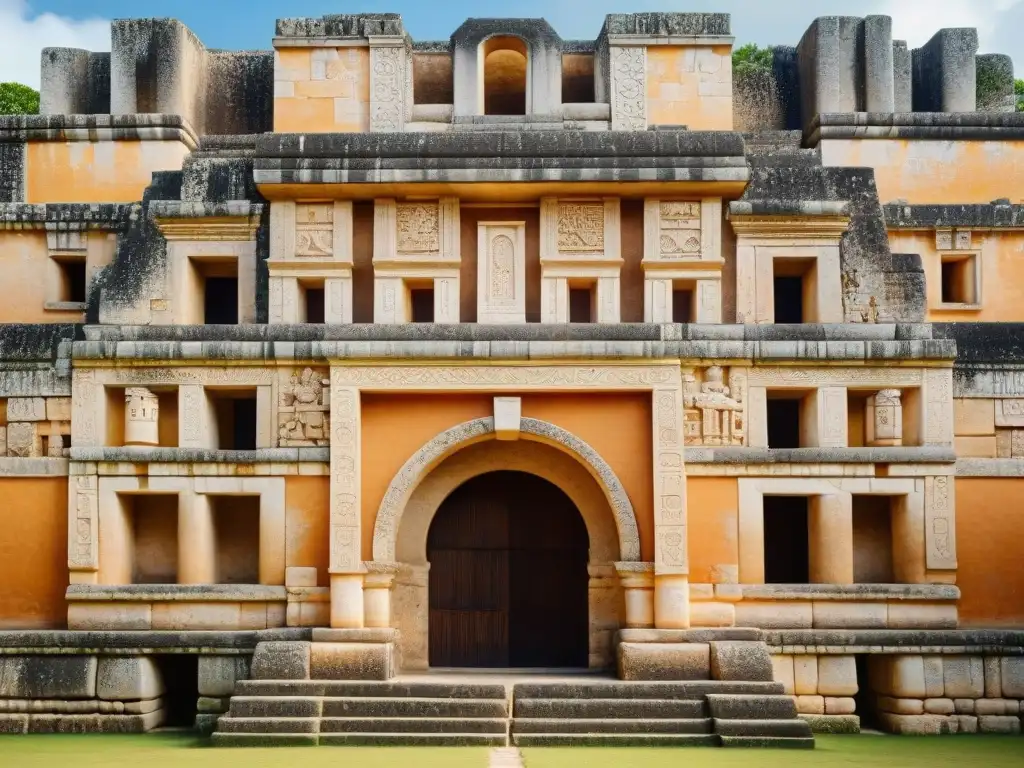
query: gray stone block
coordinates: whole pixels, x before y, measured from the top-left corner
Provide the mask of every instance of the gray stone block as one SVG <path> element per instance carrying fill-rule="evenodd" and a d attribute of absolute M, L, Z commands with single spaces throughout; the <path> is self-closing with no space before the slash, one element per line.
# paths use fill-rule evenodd
<path fill-rule="evenodd" d="M 248 658 L 243 656 L 200 656 L 198 663 L 198 691 L 200 696 L 213 697 L 223 697 L 233 695 L 236 681 L 246 679 L 249 675 L 250 662 Z"/>
<path fill-rule="evenodd" d="M 754 720 L 732 719 L 714 719 L 714 732 L 722 736 L 753 737 L 798 738 L 808 738 L 812 736 L 812 731 L 808 723 L 798 718 L 774 720 L 758 719 Z"/>
<path fill-rule="evenodd" d="M 976 57 L 976 85 L 977 99 L 976 108 L 978 112 L 1012 113 L 1016 111 L 1016 98 L 1014 86 L 1014 67 L 1012 58 L 1004 54 L 981 54 Z"/>
<path fill-rule="evenodd" d="M 795 719 L 797 715 L 795 702 L 791 696 L 779 695 L 752 695 L 708 694 L 707 701 L 711 716 L 716 719 L 733 720 L 778 720 Z"/>
<path fill-rule="evenodd" d="M 808 723 L 813 733 L 832 734 L 849 734 L 860 733 L 860 717 L 856 715 L 817 715 L 799 714 L 799 718 Z"/>
<path fill-rule="evenodd" d="M 324 680 L 389 680 L 395 675 L 395 647 L 393 643 L 328 643 L 312 642 L 311 647 L 310 674 L 313 679 Z"/>
<path fill-rule="evenodd" d="M 203 736 L 210 736 L 216 731 L 220 717 L 222 717 L 218 714 L 204 713 L 198 713 L 195 720 L 194 727 L 197 733 Z"/>
<path fill-rule="evenodd" d="M 216 697 L 200 696 L 197 701 L 197 711 L 201 713 L 213 713 L 220 714 L 228 711 L 230 703 L 230 697 Z"/>
<path fill-rule="evenodd" d="M 757 641 L 763 638 L 762 630 L 755 628 L 738 628 L 700 629 L 681 630 L 635 629 L 623 629 L 619 631 L 617 637 L 620 642 L 633 643 L 708 643 L 714 641 Z"/>
<path fill-rule="evenodd" d="M 287 641 L 285 642 L 262 642 L 257 645 L 252 660 L 251 675 L 254 680 L 304 680 L 310 678 L 310 642 Z"/>
<path fill-rule="evenodd" d="M 161 696 L 165 690 L 164 681 L 153 659 L 147 656 L 127 656 L 123 657 L 100 657 L 98 662 L 97 677 L 97 696 L 101 699 L 111 701 L 130 701 L 154 699 Z"/>
<path fill-rule="evenodd" d="M 707 680 L 711 677 L 709 644 L 695 643 L 620 643 L 617 650 L 618 675 L 621 680 L 638 681 L 679 680 Z"/>
<path fill-rule="evenodd" d="M 912 54 L 913 70 L 913 106 L 915 112 L 975 112 L 977 103 L 976 78 L 976 56 L 979 45 L 977 30 L 972 28 L 941 29 L 921 49 L 915 49 Z"/>
<path fill-rule="evenodd" d="M 159 710 L 150 713 L 138 715 L 107 715 L 103 714 L 81 715 L 64 715 L 42 714 L 30 716 L 28 732 L 42 734 L 79 734 L 96 733 L 119 734 L 144 733 L 161 725 L 165 719 L 165 710 Z"/>
<path fill-rule="evenodd" d="M 21 713 L 2 713 L 0 716 L 0 735 L 15 734 L 23 734 L 28 732 L 29 715 Z"/>
<path fill-rule="evenodd" d="M 773 681 L 773 671 L 768 646 L 763 642 L 728 641 L 710 642 L 710 653 L 711 673 L 713 680 L 732 681 Z"/>
<path fill-rule="evenodd" d="M 894 71 L 894 53 L 892 35 L 892 19 L 888 16 L 875 15 L 866 17 L 863 21 L 861 34 L 863 61 L 865 103 L 864 107 L 865 111 L 890 113 L 895 111 Z"/>
<path fill-rule="evenodd" d="M 321 713 L 321 699 L 314 697 L 282 696 L 276 697 L 269 696 L 261 697 L 234 696 L 231 701 L 230 708 L 230 716 L 236 718 L 280 718 L 319 717 Z"/>
<path fill-rule="evenodd" d="M 978 730 L 982 733 L 1021 734 L 1021 719 L 1016 716 L 1003 716 L 989 715 L 989 716 L 978 716 Z"/>
<path fill-rule="evenodd" d="M 93 656 L 73 656 L 50 655 L 46 656 L 0 656 L 0 697 L 30 699 L 45 698 L 68 699 L 96 699 L 97 658 Z"/>
<path fill-rule="evenodd" d="M 214 732 L 211 737 L 211 746 L 236 747 L 265 747 L 282 746 L 286 747 L 299 746 L 317 746 L 319 738 L 316 734 L 305 733 L 293 734 L 260 734 L 226 733 Z"/>
<path fill-rule="evenodd" d="M 812 749 L 816 746 L 813 737 L 801 738 L 779 737 L 755 737 L 733 736 L 720 736 L 722 747 L 757 748 Z"/>
<path fill-rule="evenodd" d="M 893 44 L 894 109 L 896 113 L 909 113 L 913 110 L 912 91 L 912 83 L 913 73 L 911 53 L 906 41 L 896 40 Z"/>

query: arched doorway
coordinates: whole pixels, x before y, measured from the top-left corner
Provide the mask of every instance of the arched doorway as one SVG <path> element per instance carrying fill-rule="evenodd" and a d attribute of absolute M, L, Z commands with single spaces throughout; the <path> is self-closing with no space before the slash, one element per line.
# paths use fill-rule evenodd
<path fill-rule="evenodd" d="M 483 114 L 488 115 L 525 115 L 527 111 L 527 86 L 528 50 L 523 40 L 513 36 L 495 36 L 482 43 L 481 60 L 484 75 L 481 79 L 483 94 Z"/>
<path fill-rule="evenodd" d="M 461 485 L 443 502 L 430 526 L 427 544 L 429 571 L 429 662 L 431 667 L 528 668 L 553 667 L 587 668 L 588 664 L 588 535 L 583 519 L 571 500 L 555 485 L 537 476 L 521 472 L 499 471 L 478 476 Z"/>

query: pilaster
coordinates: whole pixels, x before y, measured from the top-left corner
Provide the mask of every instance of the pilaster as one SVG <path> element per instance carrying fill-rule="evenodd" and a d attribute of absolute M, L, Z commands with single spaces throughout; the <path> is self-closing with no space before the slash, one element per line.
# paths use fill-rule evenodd
<path fill-rule="evenodd" d="M 681 628 L 689 625 L 689 598 L 686 586 L 688 575 L 688 552 L 686 494 L 684 464 L 684 439 L 682 427 L 683 408 L 681 379 L 678 371 L 674 387 L 656 387 L 652 392 L 654 489 L 655 559 L 655 628 Z"/>
<path fill-rule="evenodd" d="M 616 131 L 642 131 L 647 129 L 647 46 L 625 46 L 611 45 L 609 49 L 609 83 L 611 110 L 611 130 Z"/>
<path fill-rule="evenodd" d="M 331 626 L 338 628 L 358 628 L 364 626 L 363 569 L 361 554 L 361 463 L 360 452 L 361 438 L 360 393 L 357 388 L 344 385 L 339 368 L 333 367 L 331 371 L 331 440 L 330 523 Z"/>
<path fill-rule="evenodd" d="M 404 130 L 407 113 L 406 100 L 412 98 L 412 94 L 406 94 L 407 42 L 404 35 L 372 35 L 368 37 L 370 56 L 370 130 L 376 132 L 400 132 Z"/>

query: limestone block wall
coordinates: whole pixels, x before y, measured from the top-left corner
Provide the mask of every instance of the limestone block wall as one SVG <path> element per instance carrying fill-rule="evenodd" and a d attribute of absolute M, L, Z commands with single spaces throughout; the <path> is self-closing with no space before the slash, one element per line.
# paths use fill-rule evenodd
<path fill-rule="evenodd" d="M 281 48 L 275 51 L 274 82 L 274 130 L 280 132 L 366 132 L 370 126 L 370 54 L 368 46 L 342 48 Z"/>
<path fill-rule="evenodd" d="M 730 45 L 713 45 L 704 47 L 666 46 L 652 46 L 647 51 L 647 112 L 649 125 L 685 125 L 692 130 L 733 130 L 733 92 L 732 51 Z"/>

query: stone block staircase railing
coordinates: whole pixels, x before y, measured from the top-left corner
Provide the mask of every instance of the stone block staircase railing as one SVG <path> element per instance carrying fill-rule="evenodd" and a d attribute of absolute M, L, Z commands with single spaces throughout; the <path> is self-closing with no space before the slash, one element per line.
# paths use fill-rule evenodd
<path fill-rule="evenodd" d="M 212 742 L 218 745 L 466 745 L 489 746 L 573 745 L 752 746 L 813 747 L 814 743 L 808 724 L 798 718 L 792 698 L 783 694 L 782 683 L 706 681 L 674 682 L 637 682 L 565 679 L 550 682 L 496 683 L 374 681 L 290 681 L 252 680 L 239 683 L 227 714 L 221 716 Z"/>

